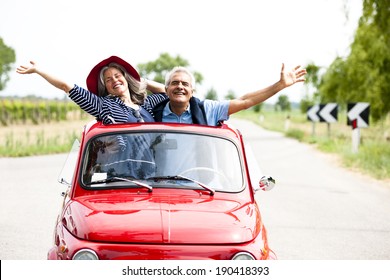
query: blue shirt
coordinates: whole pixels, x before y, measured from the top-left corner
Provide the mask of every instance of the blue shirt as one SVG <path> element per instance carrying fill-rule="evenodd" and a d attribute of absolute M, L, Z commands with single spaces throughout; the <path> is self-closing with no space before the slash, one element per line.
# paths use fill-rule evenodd
<path fill-rule="evenodd" d="M 219 121 L 223 121 L 228 120 L 229 116 L 228 117 L 229 102 L 228 100 L 222 101 L 209 100 L 205 99 L 204 102 L 204 108 L 207 120 L 207 124 L 210 126 L 216 126 Z M 169 107 L 169 101 L 165 107 L 163 113 L 162 122 L 170 122 L 191 124 L 193 123 L 191 115 L 190 106 L 179 116 L 172 112 Z"/>

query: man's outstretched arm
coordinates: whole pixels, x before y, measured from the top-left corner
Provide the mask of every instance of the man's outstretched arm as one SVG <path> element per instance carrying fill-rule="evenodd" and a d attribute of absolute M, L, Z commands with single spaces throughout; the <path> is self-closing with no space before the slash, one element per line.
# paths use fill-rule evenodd
<path fill-rule="evenodd" d="M 297 66 L 290 71 L 285 72 L 284 68 L 284 64 L 282 64 L 281 75 L 280 80 L 274 84 L 265 88 L 246 94 L 237 99 L 230 100 L 228 114 L 230 115 L 235 113 L 249 108 L 263 102 L 277 93 L 282 90 L 296 83 L 305 81 L 304 77 L 307 71 L 299 66 Z"/>

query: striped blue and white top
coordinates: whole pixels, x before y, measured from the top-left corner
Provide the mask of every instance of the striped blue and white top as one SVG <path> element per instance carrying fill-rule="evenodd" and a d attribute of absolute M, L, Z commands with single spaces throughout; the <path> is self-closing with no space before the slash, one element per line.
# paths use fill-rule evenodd
<path fill-rule="evenodd" d="M 129 108 L 119 97 L 110 96 L 100 97 L 81 87 L 76 85 L 69 91 L 69 97 L 85 111 L 104 123 L 104 124 L 108 124 L 132 122 L 137 122 L 138 117 L 134 116 L 134 109 Z M 143 119 L 147 122 L 154 122 L 152 108 L 169 97 L 164 93 L 158 93 L 149 95 L 148 95 L 141 107 L 145 110 L 140 110 L 140 113 Z"/>

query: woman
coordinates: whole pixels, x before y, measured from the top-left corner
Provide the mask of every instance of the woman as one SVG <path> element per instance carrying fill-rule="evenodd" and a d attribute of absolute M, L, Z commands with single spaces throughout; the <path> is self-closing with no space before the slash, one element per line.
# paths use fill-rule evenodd
<path fill-rule="evenodd" d="M 17 72 L 21 74 L 27 74 L 36 73 L 41 76 L 54 86 L 65 91 L 73 101 L 77 104 L 84 110 L 105 124 L 137 122 L 154 122 L 152 109 L 156 104 L 168 98 L 164 93 L 158 94 L 146 95 L 146 88 L 152 92 L 160 90 L 161 86 L 157 83 L 141 79 L 137 71 L 128 63 L 120 58 L 115 56 L 111 56 L 97 64 L 91 71 L 86 79 L 88 90 L 78 86 L 66 83 L 39 69 L 32 60 L 30 66 L 21 66 L 17 68 Z M 142 179 L 153 175 L 155 168 L 154 159 L 150 147 L 150 139 L 141 135 L 136 140 L 130 140 L 124 136 L 119 136 L 115 137 L 107 136 L 99 149 L 101 154 L 110 154 L 110 162 L 103 161 L 101 172 L 105 173 L 109 176 L 119 176 L 132 177 Z"/>
<path fill-rule="evenodd" d="M 87 90 L 75 84 L 70 84 L 59 79 L 39 69 L 36 64 L 32 60 L 30 66 L 21 66 L 17 68 L 17 73 L 22 74 L 27 74 L 36 73 L 41 76 L 54 86 L 66 92 L 72 100 L 88 113 L 100 120 L 105 124 L 133 122 L 154 122 L 152 108 L 159 103 L 168 97 L 163 93 L 146 96 L 146 88 L 152 92 L 160 90 L 160 84 L 140 78 L 138 72 L 128 63 L 122 59 L 116 56 L 112 56 L 97 64 L 90 72 L 87 78 Z"/>

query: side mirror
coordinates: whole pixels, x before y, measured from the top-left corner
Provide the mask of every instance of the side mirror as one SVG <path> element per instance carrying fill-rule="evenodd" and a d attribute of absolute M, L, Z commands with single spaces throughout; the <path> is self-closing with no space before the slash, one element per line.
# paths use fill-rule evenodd
<path fill-rule="evenodd" d="M 264 191 L 269 191 L 275 187 L 275 179 L 274 179 L 270 176 L 262 176 L 259 182 L 259 189 L 263 190 Z"/>

